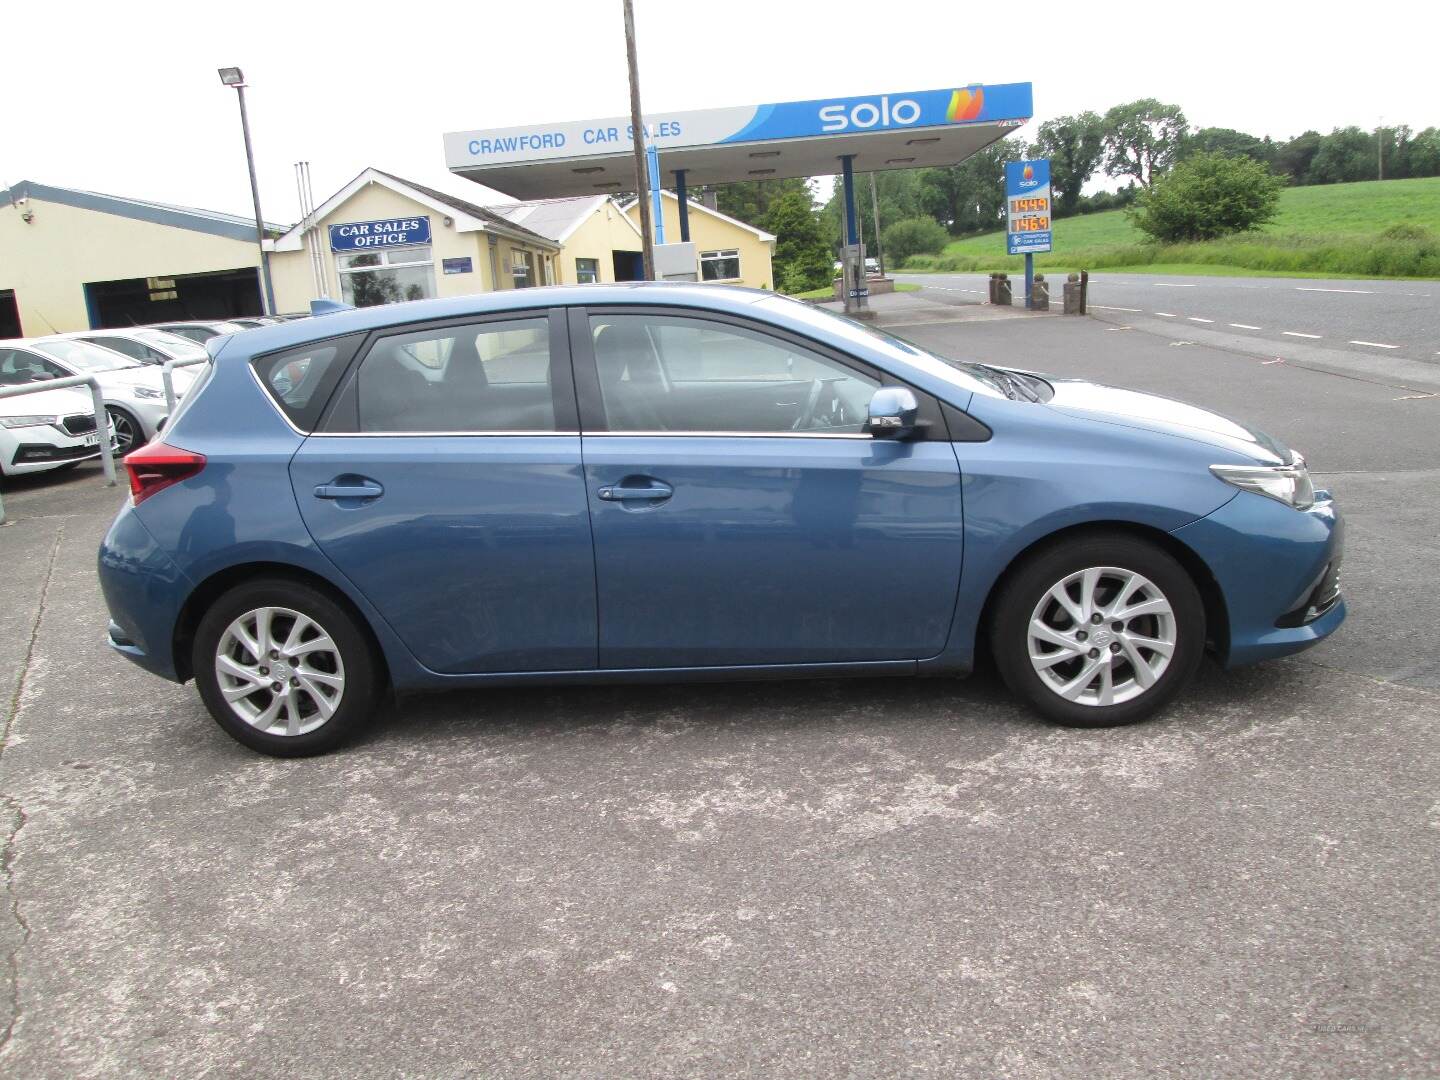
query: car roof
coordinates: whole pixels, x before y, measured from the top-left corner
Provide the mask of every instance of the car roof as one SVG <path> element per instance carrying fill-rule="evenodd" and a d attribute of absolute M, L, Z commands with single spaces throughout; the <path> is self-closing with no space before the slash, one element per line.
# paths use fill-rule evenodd
<path fill-rule="evenodd" d="M 236 347 L 253 355 L 353 333 L 435 320 L 510 312 L 518 313 L 555 306 L 574 305 L 648 304 L 699 308 L 720 312 L 742 313 L 754 304 L 777 295 L 770 292 L 731 286 L 674 282 L 634 282 L 609 285 L 594 284 L 549 286 L 397 303 L 321 314 L 307 319 L 287 321 L 247 331 L 242 346 L 233 345 L 238 335 L 212 340 L 216 357 Z"/>

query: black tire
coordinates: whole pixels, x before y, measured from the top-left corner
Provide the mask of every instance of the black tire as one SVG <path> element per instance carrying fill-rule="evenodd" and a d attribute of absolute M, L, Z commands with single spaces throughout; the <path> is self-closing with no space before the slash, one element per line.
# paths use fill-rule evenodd
<path fill-rule="evenodd" d="M 143 427 L 137 418 L 126 409 L 116 406 L 106 405 L 107 415 L 115 432 L 117 445 L 114 452 L 117 459 L 122 458 L 131 451 L 145 444 L 146 438 Z M 128 430 L 129 443 L 125 442 L 125 434 Z"/>
<path fill-rule="evenodd" d="M 197 627 L 192 652 L 192 670 L 202 699 L 219 726 L 239 742 L 259 752 L 276 757 L 301 757 L 329 752 L 357 735 L 373 718 L 381 702 L 384 688 L 383 665 L 366 627 L 350 611 L 323 592 L 307 584 L 281 578 L 264 578 L 241 584 L 222 595 L 206 612 Z M 217 649 L 232 623 L 247 613 L 269 607 L 287 609 L 313 621 L 335 646 L 344 685 L 332 715 L 310 730 L 295 734 L 273 733 L 255 726 L 236 713 L 223 694 L 217 669 Z M 296 713 L 308 705 L 312 722 L 320 715 L 312 695 L 296 690 Z M 260 688 L 248 698 L 249 706 L 256 709 L 275 696 Z M 296 685 L 305 672 L 297 662 L 293 669 L 296 679 L 272 685 Z M 332 662 L 327 670 L 337 670 Z"/>
<path fill-rule="evenodd" d="M 1192 678 L 1203 656 L 1206 627 L 1203 601 L 1193 580 L 1185 569 L 1161 547 L 1128 534 L 1096 532 L 1057 542 L 1034 553 L 1005 581 L 992 610 L 991 645 L 997 668 L 1010 691 L 1033 710 L 1063 726 L 1094 728 L 1131 724 L 1150 718 L 1172 700 Z M 1104 705 L 1068 700 L 1042 678 L 1031 658 L 1030 619 L 1052 588 L 1070 576 L 1094 567 L 1111 567 L 1139 574 L 1152 583 L 1169 603 L 1173 620 L 1174 645 L 1168 663 L 1150 686 L 1129 700 Z M 1126 646 L 1104 642 L 1100 648 L 1054 666 L 1055 678 L 1063 681 L 1070 672 L 1082 671 L 1088 656 L 1102 662 L 1108 650 Z M 1139 681 L 1127 656 L 1118 654 L 1109 678 L 1126 677 L 1138 688 Z M 1160 637 L 1142 617 L 1126 625 L 1126 630 Z M 1103 633 L 1108 641 L 1117 637 L 1103 621 L 1099 626 L 1085 628 L 1093 639 Z"/>

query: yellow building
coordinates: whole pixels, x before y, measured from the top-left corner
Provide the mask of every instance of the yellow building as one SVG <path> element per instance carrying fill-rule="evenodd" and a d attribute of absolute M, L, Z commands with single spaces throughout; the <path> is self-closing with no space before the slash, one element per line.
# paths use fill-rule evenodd
<path fill-rule="evenodd" d="M 368 167 L 303 220 L 269 244 L 277 310 L 304 311 L 312 298 L 324 295 L 358 306 L 549 284 L 556 280 L 555 260 L 560 244 L 493 211 L 423 185 Z"/>
<path fill-rule="evenodd" d="M 489 206 L 491 211 L 553 240 L 562 247 L 555 260 L 556 284 L 612 283 L 616 281 L 638 280 L 643 277 L 642 242 L 638 227 L 609 194 L 547 199 Z"/>
<path fill-rule="evenodd" d="M 306 312 L 312 299 L 325 296 L 358 306 L 541 285 L 638 280 L 643 277 L 638 211 L 605 194 L 483 206 L 369 167 L 289 230 L 268 224 L 266 242 L 276 312 Z M 262 314 L 254 219 L 25 182 L 0 193 L 0 338 L 188 319 L 221 319 Z M 689 211 L 695 278 L 771 289 L 774 236 L 691 201 Z M 679 241 L 678 202 L 668 190 L 664 195 L 667 240 Z"/>
<path fill-rule="evenodd" d="M 697 280 L 737 284 L 760 289 L 772 289 L 774 285 L 772 259 L 776 240 L 775 236 L 691 200 L 688 206 L 690 242 L 696 245 L 697 265 Z M 679 202 L 672 192 L 663 190 L 662 197 L 666 241 L 672 244 L 680 239 Z M 639 222 L 639 206 L 632 200 L 624 209 L 634 222 Z"/>
<path fill-rule="evenodd" d="M 185 318 L 219 318 L 261 314 L 255 222 L 250 218 L 26 182 L 0 192 L 0 339 Z"/>

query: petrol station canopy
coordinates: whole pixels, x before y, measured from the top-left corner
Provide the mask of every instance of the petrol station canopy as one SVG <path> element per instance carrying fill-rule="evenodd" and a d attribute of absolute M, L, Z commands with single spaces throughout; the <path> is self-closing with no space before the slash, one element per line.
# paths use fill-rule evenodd
<path fill-rule="evenodd" d="M 836 174 L 847 155 L 855 172 L 957 164 L 1028 121 L 1033 113 L 1031 83 L 1007 83 L 852 97 L 646 115 L 644 125 L 650 143 L 657 149 L 662 174 L 680 172 L 686 186 Z M 447 167 L 453 172 L 522 200 L 634 190 L 633 145 L 628 117 L 446 133 L 444 137 Z"/>

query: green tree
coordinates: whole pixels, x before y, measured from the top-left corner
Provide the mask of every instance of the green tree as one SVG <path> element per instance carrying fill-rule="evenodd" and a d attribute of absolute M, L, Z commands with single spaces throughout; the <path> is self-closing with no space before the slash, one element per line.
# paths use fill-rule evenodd
<path fill-rule="evenodd" d="M 1138 227 L 1159 242 L 1207 240 L 1255 228 L 1274 218 L 1283 182 L 1264 165 L 1244 157 L 1233 157 L 1217 153 L 1202 153 L 1186 159 L 1138 195 L 1135 207 L 1127 212 Z"/>
<path fill-rule="evenodd" d="M 874 213 L 870 189 L 871 178 L 876 183 L 882 232 L 888 224 L 907 218 L 923 215 L 920 170 L 901 169 L 883 171 L 855 177 L 855 192 L 860 230 L 868 255 L 876 255 Z M 842 241 L 843 193 L 842 186 L 837 177 L 832 193 L 821 211 L 822 227 L 827 238 L 838 248 Z"/>
<path fill-rule="evenodd" d="M 1307 183 L 1311 164 L 1322 143 L 1324 137 L 1314 130 L 1308 130 L 1279 146 L 1275 155 L 1274 166 L 1277 171 L 1289 177 L 1293 184 L 1300 185 Z"/>
<path fill-rule="evenodd" d="M 832 248 L 825 238 L 810 193 L 807 187 L 804 191 L 790 190 L 771 202 L 760 227 L 776 236 L 773 270 L 777 289 L 787 293 L 799 293 L 826 286 L 833 280 Z"/>
<path fill-rule="evenodd" d="M 1056 193 L 1055 203 L 1056 217 L 1076 214 L 1083 187 L 1099 167 L 1104 156 L 1104 123 L 1096 113 L 1087 111 L 1074 116 L 1063 116 L 1041 123 L 1033 150 L 1036 156 L 1049 158 L 1052 185 Z"/>
<path fill-rule="evenodd" d="M 1110 177 L 1132 177 L 1144 188 L 1149 188 L 1157 177 L 1167 171 L 1179 156 L 1188 128 L 1186 119 L 1179 106 L 1162 103 L 1153 97 L 1111 107 L 1105 115 L 1105 170 Z"/>
<path fill-rule="evenodd" d="M 756 227 L 763 228 L 763 221 L 773 204 L 785 195 L 792 193 L 802 193 L 808 200 L 810 196 L 807 178 L 787 178 L 785 179 L 746 181 L 715 186 L 717 209 L 722 213 Z"/>
<path fill-rule="evenodd" d="M 944 249 L 949 237 L 943 226 L 928 217 L 917 217 L 898 221 L 882 228 L 882 234 L 887 258 L 898 266 L 911 256 L 918 254 L 938 254 Z"/>
<path fill-rule="evenodd" d="M 1427 177 L 1440 176 L 1440 129 L 1429 127 L 1414 135 L 1407 143 L 1405 149 L 1407 175 L 1415 177 Z"/>
<path fill-rule="evenodd" d="M 925 213 L 946 227 L 952 235 L 991 230 L 999 226 L 1005 207 L 1004 182 L 1004 163 L 1025 156 L 1026 149 L 1023 143 L 1001 142 L 980 151 L 959 165 L 923 170 L 921 176 L 921 200 Z"/>
<path fill-rule="evenodd" d="M 1377 146 L 1373 136 L 1355 126 L 1335 130 L 1329 135 L 1323 137 L 1307 171 L 1307 182 L 1314 184 L 1323 184 L 1377 179 Z"/>
<path fill-rule="evenodd" d="M 1262 138 L 1229 128 L 1210 127 L 1199 129 L 1185 138 L 1182 152 L 1185 157 L 1200 153 L 1220 153 L 1232 156 L 1244 156 L 1266 164 L 1274 162 L 1277 149 L 1268 137 Z"/>

